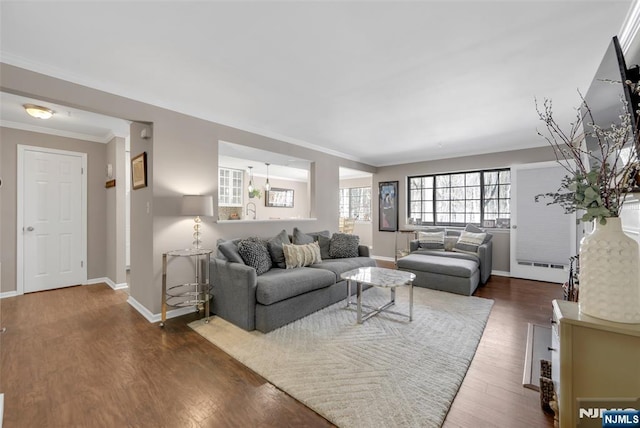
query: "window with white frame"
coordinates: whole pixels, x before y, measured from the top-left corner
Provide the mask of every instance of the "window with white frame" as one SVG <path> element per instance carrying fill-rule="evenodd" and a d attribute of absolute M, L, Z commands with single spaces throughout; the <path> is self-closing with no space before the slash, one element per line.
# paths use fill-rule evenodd
<path fill-rule="evenodd" d="M 462 226 L 469 223 L 481 225 L 494 225 L 501 219 L 510 219 L 510 194 L 511 186 L 509 169 L 490 170 L 431 175 L 415 176 L 408 178 L 408 217 L 414 219 L 417 224 L 430 225 L 445 225 Z"/>
<path fill-rule="evenodd" d="M 341 218 L 351 218 L 363 221 L 371 221 L 371 187 L 358 187 L 356 188 L 340 188 L 340 205 L 339 210 Z"/>
<path fill-rule="evenodd" d="M 240 170 L 225 168 L 219 168 L 219 182 L 218 205 L 221 206 L 229 206 L 233 207 L 242 206 L 243 202 L 243 180 L 244 172 Z"/>

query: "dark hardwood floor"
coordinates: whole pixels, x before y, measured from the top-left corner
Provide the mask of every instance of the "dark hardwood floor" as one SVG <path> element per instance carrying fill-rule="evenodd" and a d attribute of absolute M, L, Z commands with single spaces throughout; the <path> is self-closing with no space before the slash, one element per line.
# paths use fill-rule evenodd
<path fill-rule="evenodd" d="M 0 323 L 7 331 L 0 335 L 0 391 L 5 394 L 4 427 L 314 427 L 332 426 L 329 422 L 241 365 L 186 326 L 196 315 L 189 315 L 168 321 L 164 329 L 147 321 L 126 302 L 127 294 L 100 284 L 30 294 L 0 300 Z M 540 410 L 538 393 L 521 387 L 527 321 L 547 325 L 551 314 L 551 300 L 562 296 L 559 285 L 499 277 L 495 277 L 475 294 L 496 301 L 475 357 L 445 422 L 444 427 L 552 427 L 552 419 Z"/>

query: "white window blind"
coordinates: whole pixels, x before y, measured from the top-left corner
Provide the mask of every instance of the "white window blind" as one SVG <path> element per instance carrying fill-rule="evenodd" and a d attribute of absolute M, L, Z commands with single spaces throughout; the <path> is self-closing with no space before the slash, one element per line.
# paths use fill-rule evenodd
<path fill-rule="evenodd" d="M 518 171 L 517 181 L 517 233 L 516 258 L 518 262 L 551 264 L 558 265 L 568 265 L 571 255 L 571 231 L 568 225 L 567 216 L 559 205 L 547 205 L 549 198 L 535 202 L 535 196 L 542 193 L 555 192 L 559 187 L 563 178 L 566 174 L 566 170 L 560 166 L 554 167 L 523 169 Z"/>

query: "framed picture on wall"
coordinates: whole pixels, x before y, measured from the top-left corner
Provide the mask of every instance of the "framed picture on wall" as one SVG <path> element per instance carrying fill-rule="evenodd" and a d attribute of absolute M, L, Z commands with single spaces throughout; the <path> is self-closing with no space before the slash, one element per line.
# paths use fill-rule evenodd
<path fill-rule="evenodd" d="M 294 189 L 271 188 L 269 191 L 265 191 L 265 207 L 275 207 L 294 208 Z"/>
<path fill-rule="evenodd" d="M 146 155 L 146 151 L 136 156 L 131 159 L 132 185 L 133 190 L 147 187 L 146 165 L 147 167 Z"/>
<path fill-rule="evenodd" d="M 389 231 L 394 232 L 398 230 L 398 181 L 379 182 L 379 231 Z"/>

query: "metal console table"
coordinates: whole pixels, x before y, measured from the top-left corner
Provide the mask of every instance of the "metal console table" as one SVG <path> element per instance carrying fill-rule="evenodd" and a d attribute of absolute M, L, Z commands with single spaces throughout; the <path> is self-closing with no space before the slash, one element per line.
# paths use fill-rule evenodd
<path fill-rule="evenodd" d="M 183 249 L 170 251 L 162 254 L 162 318 L 160 326 L 164 327 L 166 320 L 166 316 L 167 306 L 179 308 L 184 307 L 194 306 L 197 312 L 199 312 L 200 305 L 204 305 L 204 312 L 205 322 L 209 323 L 209 310 L 211 293 L 210 274 L 209 270 L 210 260 L 210 256 L 213 250 L 209 249 Z M 167 259 L 170 257 L 193 257 L 195 265 L 195 282 L 181 283 L 167 288 Z M 204 258 L 205 265 L 204 272 L 204 278 L 202 278 L 201 266 L 201 258 Z"/>

